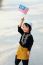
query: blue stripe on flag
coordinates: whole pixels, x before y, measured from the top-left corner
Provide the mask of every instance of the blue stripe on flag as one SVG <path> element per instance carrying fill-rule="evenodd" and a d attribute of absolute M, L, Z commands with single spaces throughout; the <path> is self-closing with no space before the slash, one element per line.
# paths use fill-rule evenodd
<path fill-rule="evenodd" d="M 20 4 L 19 8 L 23 10 L 27 9 L 28 8 Z"/>

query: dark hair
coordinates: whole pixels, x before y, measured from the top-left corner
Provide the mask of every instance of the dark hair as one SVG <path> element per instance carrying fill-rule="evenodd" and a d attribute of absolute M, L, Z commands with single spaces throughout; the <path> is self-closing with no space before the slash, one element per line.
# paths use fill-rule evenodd
<path fill-rule="evenodd" d="M 24 23 L 26 27 L 29 27 L 29 31 L 31 31 L 32 28 L 30 27 L 32 26 L 27 23 Z"/>

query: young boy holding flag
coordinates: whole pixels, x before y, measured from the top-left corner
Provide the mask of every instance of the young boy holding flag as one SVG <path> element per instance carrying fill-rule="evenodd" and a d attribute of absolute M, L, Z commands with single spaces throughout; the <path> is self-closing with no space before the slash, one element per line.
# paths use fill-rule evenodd
<path fill-rule="evenodd" d="M 18 26 L 18 31 L 21 35 L 21 37 L 19 43 L 19 47 L 16 54 L 15 59 L 15 65 L 19 65 L 20 61 L 22 61 L 23 65 L 28 65 L 29 57 L 30 57 L 30 53 L 33 43 L 33 37 L 31 33 L 32 27 L 30 23 L 23 23 L 24 21 L 24 17 L 23 19 L 22 17 L 21 22 Z"/>

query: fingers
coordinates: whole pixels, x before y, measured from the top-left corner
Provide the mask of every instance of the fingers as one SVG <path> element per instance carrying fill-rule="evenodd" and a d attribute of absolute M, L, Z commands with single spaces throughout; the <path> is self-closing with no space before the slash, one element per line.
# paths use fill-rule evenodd
<path fill-rule="evenodd" d="M 23 22 L 24 21 L 24 17 L 20 19 L 22 20 L 21 21 Z"/>

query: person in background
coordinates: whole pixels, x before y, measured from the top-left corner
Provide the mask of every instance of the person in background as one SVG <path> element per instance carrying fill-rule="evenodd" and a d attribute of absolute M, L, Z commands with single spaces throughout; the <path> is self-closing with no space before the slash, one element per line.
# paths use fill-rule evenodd
<path fill-rule="evenodd" d="M 19 65 L 20 61 L 22 61 L 23 65 L 28 65 L 30 54 L 31 49 L 33 44 L 33 37 L 31 33 L 32 28 L 30 24 L 28 23 L 23 23 L 24 21 L 24 16 L 21 20 L 21 22 L 18 26 L 18 31 L 21 35 L 20 42 L 19 40 L 19 45 L 15 58 L 15 65 Z"/>

